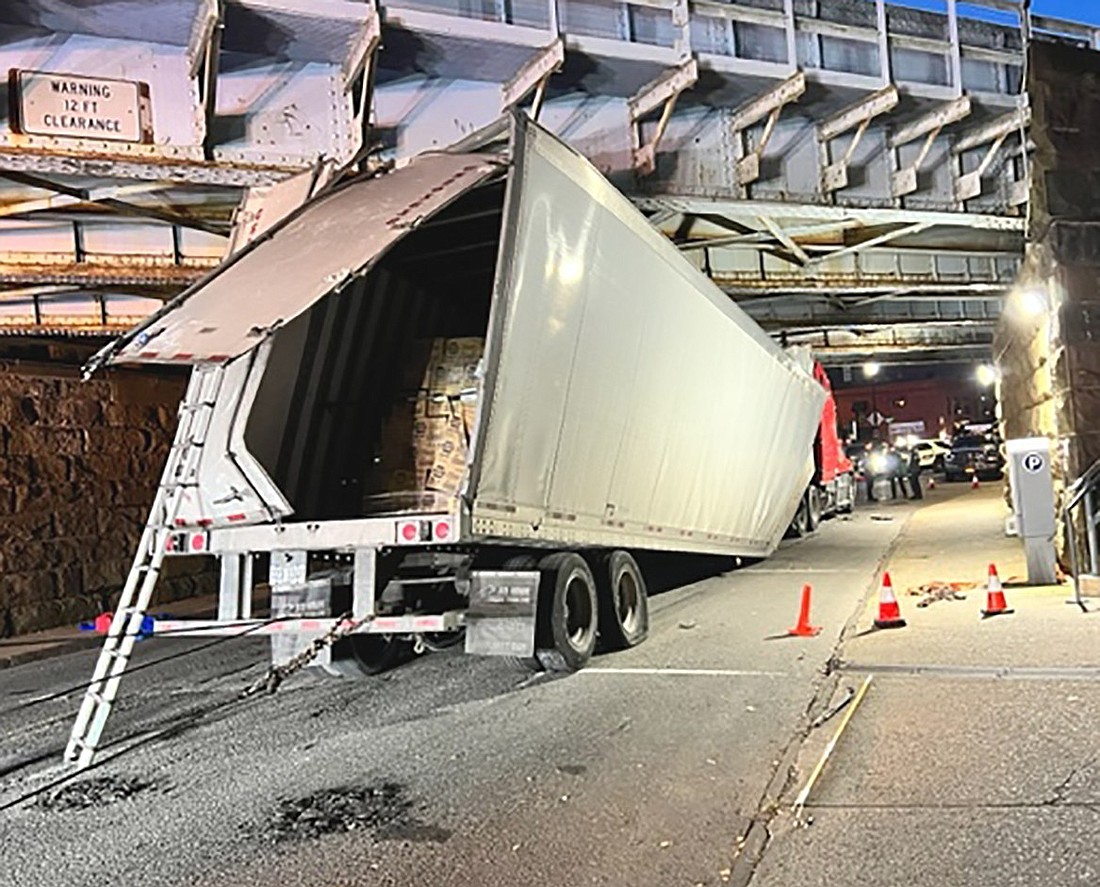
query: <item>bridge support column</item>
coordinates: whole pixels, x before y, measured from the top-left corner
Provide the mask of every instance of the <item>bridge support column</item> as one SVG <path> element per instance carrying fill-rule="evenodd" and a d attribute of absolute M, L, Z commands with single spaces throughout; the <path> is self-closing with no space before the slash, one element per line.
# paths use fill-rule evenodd
<path fill-rule="evenodd" d="M 1031 134 L 1036 147 L 1032 160 L 1029 245 L 1018 281 L 1008 297 L 994 347 L 1001 373 L 1001 408 L 1005 437 L 1047 436 L 1054 442 L 1056 487 L 1061 489 L 1100 458 L 1100 211 L 1100 90 L 1100 54 L 1036 43 L 1030 49 L 1028 90 L 1031 98 Z M 1059 532 L 1060 542 L 1065 538 L 1064 526 Z"/>

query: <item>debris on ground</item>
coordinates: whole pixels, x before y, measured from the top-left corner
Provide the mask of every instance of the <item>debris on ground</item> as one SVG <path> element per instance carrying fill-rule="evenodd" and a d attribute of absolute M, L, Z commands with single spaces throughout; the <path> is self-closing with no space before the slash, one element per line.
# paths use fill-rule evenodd
<path fill-rule="evenodd" d="M 83 780 L 69 784 L 40 798 L 36 805 L 51 810 L 74 810 L 100 807 L 120 801 L 129 799 L 140 793 L 156 787 L 152 781 L 136 776 L 120 776 L 108 775 Z"/>
<path fill-rule="evenodd" d="M 938 600 L 966 600 L 966 596 L 963 592 L 972 590 L 978 587 L 978 582 L 952 582 L 934 581 L 917 586 L 908 588 L 906 593 L 911 596 L 918 596 L 922 599 L 915 604 L 919 608 L 924 608 Z"/>
<path fill-rule="evenodd" d="M 678 623 L 678 628 L 685 630 L 689 630 L 693 629 L 697 627 L 697 622 L 693 619 L 686 619 L 688 620 L 683 620 Z"/>
<path fill-rule="evenodd" d="M 816 728 L 821 726 L 840 712 L 851 702 L 856 693 L 856 689 L 849 685 L 846 689 L 846 695 L 839 701 L 830 707 L 811 722 L 811 727 Z"/>
<path fill-rule="evenodd" d="M 891 516 L 880 514 L 872 514 L 869 518 L 873 521 L 887 522 L 891 522 L 895 519 Z"/>
<path fill-rule="evenodd" d="M 397 783 L 386 782 L 376 786 L 358 787 L 346 786 L 318 791 L 302 798 L 281 800 L 264 830 L 263 837 L 275 843 L 291 840 L 312 839 L 328 834 L 365 830 L 382 839 L 391 839 L 442 842 L 451 836 L 447 830 L 418 822 L 412 815 L 413 804 L 406 796 L 404 788 Z"/>

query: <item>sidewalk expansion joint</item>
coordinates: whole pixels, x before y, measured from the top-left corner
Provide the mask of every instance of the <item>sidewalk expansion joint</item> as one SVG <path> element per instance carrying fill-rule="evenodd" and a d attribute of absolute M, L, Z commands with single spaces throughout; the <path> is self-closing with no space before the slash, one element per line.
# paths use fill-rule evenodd
<path fill-rule="evenodd" d="M 1064 667 L 993 666 L 890 664 L 864 664 L 852 662 L 842 662 L 839 667 L 840 672 L 851 674 L 857 673 L 909 677 L 923 677 L 977 679 L 1100 681 L 1100 666 Z"/>

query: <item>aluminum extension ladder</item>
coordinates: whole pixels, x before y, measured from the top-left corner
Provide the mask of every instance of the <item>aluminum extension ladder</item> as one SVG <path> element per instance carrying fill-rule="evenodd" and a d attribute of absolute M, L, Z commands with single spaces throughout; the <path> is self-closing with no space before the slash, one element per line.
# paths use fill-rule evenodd
<path fill-rule="evenodd" d="M 179 408 L 179 420 L 174 441 L 132 565 L 98 659 L 92 679 L 88 685 L 65 751 L 65 759 L 82 769 L 92 764 L 99 741 L 136 642 L 141 634 L 146 611 L 168 548 L 183 495 L 187 489 L 196 487 L 199 463 L 217 396 L 224 377 L 224 367 L 220 365 L 199 365 L 194 368 L 184 397 Z"/>

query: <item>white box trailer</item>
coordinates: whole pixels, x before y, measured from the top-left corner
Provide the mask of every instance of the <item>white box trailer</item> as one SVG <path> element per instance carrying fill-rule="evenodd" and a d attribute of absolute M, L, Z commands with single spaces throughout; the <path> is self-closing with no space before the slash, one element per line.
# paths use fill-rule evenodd
<path fill-rule="evenodd" d="M 631 551 L 656 550 L 762 557 L 773 551 L 789 524 L 813 472 L 812 446 L 824 398 L 823 388 L 668 241 L 587 160 L 524 116 L 516 116 L 504 144 L 424 154 L 397 169 L 328 186 L 229 258 L 208 277 L 100 353 L 91 364 L 145 362 L 195 365 L 166 484 L 172 512 L 153 516 L 136 565 L 161 549 L 219 556 L 222 576 L 218 619 L 204 622 L 155 622 L 152 632 L 271 633 L 277 662 L 351 613 L 353 630 L 317 658 L 330 671 L 383 668 L 401 642 L 431 647 L 464 637 L 467 651 L 537 658 L 550 667 L 580 668 L 599 638 L 609 646 L 637 644 L 646 633 L 645 580 Z M 434 337 L 484 337 L 485 345 L 468 403 L 476 402 L 462 479 L 453 497 L 424 497 L 365 515 L 363 479 L 414 341 Z M 253 587 L 265 568 L 273 600 L 270 617 L 253 605 Z"/>

